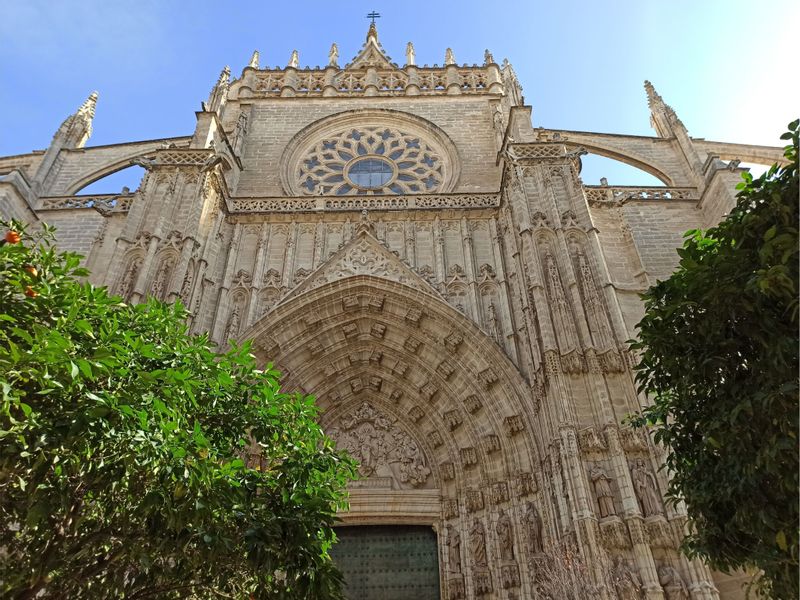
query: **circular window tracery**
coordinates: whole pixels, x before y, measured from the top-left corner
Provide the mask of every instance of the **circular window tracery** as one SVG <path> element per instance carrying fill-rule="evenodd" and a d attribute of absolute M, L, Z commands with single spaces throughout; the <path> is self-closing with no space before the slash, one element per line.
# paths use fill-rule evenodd
<path fill-rule="evenodd" d="M 359 195 L 433 193 L 440 191 L 445 180 L 445 163 L 440 153 L 422 137 L 396 128 L 379 126 L 350 128 L 326 137 L 307 150 L 298 165 L 297 176 L 298 187 L 306 195 L 328 194 L 341 195 L 354 194 Z"/>

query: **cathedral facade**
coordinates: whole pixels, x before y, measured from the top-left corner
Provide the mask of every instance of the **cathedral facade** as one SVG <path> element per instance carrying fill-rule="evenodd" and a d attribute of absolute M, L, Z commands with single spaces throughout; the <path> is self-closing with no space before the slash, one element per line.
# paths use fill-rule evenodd
<path fill-rule="evenodd" d="M 87 147 L 97 94 L 63 122 L 47 151 L 0 158 L 0 215 L 56 225 L 60 246 L 83 253 L 93 281 L 135 303 L 152 296 L 188 306 L 192 332 L 210 332 L 213 341 L 253 339 L 256 356 L 283 372 L 283 387 L 316 395 L 324 429 L 359 461 L 361 479 L 351 485 L 349 510 L 343 515 L 341 559 L 353 598 L 529 599 L 567 597 L 554 588 L 559 563 L 570 563 L 563 585 L 598 591 L 602 598 L 676 600 L 738 598 L 738 583 L 677 552 L 686 523 L 685 509 L 663 502 L 667 475 L 659 468 L 664 455 L 647 436 L 623 424 L 647 400 L 637 395 L 627 344 L 643 311 L 638 295 L 673 269 L 684 230 L 716 224 L 733 205 L 740 161 L 770 163 L 783 158 L 780 149 L 692 139 L 675 113 L 647 82 L 645 86 L 656 136 L 648 137 L 534 128 L 513 68 L 486 53 L 484 65 L 459 65 L 449 49 L 443 65 L 419 66 L 409 43 L 402 66 L 386 55 L 373 24 L 357 57 L 341 65 L 335 44 L 324 68 L 302 68 L 296 51 L 284 68 L 261 68 L 257 53 L 236 79 L 225 68 L 198 114 L 195 132 L 183 137 Z M 583 185 L 580 156 L 588 152 L 620 160 L 654 174 L 665 185 L 651 188 Z M 86 185 L 134 163 L 146 169 L 138 190 L 106 195 L 79 194 Z M 384 550 L 402 549 L 406 556 L 357 556 L 358 540 Z"/>

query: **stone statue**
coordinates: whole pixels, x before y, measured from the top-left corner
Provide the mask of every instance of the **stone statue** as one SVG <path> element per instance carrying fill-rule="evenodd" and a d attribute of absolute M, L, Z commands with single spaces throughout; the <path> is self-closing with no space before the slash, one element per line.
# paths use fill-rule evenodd
<path fill-rule="evenodd" d="M 476 566 L 487 566 L 488 563 L 487 558 L 485 540 L 485 531 L 482 523 L 476 520 L 473 525 L 470 531 L 470 547 L 473 559 Z"/>
<path fill-rule="evenodd" d="M 119 291 L 119 295 L 124 299 L 127 300 L 135 285 L 142 262 L 142 257 L 137 257 L 131 260 L 121 280 Z"/>
<path fill-rule="evenodd" d="M 295 69 L 299 68 L 299 55 L 297 50 L 293 50 L 291 54 L 289 62 L 287 66 L 290 67 L 295 68 Z"/>
<path fill-rule="evenodd" d="M 416 65 L 415 58 L 415 51 L 412 42 L 408 42 L 406 49 L 406 65 Z"/>
<path fill-rule="evenodd" d="M 171 270 L 174 263 L 174 259 L 167 258 L 162 262 L 157 272 L 151 287 L 151 295 L 155 297 L 163 300 L 167 288 L 169 275 L 171 274 Z"/>
<path fill-rule="evenodd" d="M 331 46 L 328 57 L 329 63 L 328 61 L 328 66 L 337 67 L 338 65 L 338 61 L 339 53 L 337 44 L 333 43 Z"/>
<path fill-rule="evenodd" d="M 514 561 L 513 534 L 511 520 L 501 509 L 499 518 L 496 527 L 496 532 L 498 536 L 500 551 L 500 559 L 506 561 Z"/>
<path fill-rule="evenodd" d="M 194 279 L 194 273 L 195 269 L 193 263 L 190 263 L 187 267 L 186 271 L 179 294 L 181 301 L 188 306 L 189 300 L 189 295 L 190 295 Z"/>
<path fill-rule="evenodd" d="M 613 492 L 610 483 L 611 480 L 601 468 L 595 465 L 590 472 L 590 477 L 594 485 L 594 489 L 598 504 L 601 518 L 616 515 Z"/>
<path fill-rule="evenodd" d="M 240 305 L 236 303 L 231 313 L 225 333 L 224 340 L 227 341 L 233 338 L 238 334 L 241 320 L 240 311 Z"/>
<path fill-rule="evenodd" d="M 494 57 L 493 56 L 491 52 L 487 49 L 486 48 L 484 55 L 484 64 L 487 65 L 495 63 Z"/>
<path fill-rule="evenodd" d="M 534 504 L 531 501 L 528 506 L 524 519 L 526 530 L 526 535 L 529 547 L 530 554 L 539 554 L 543 553 L 542 524 L 541 518 Z"/>
<path fill-rule="evenodd" d="M 642 583 L 636 572 L 619 556 L 616 556 L 612 568 L 612 578 L 614 587 L 618 600 L 641 600 L 641 595 Z"/>
<path fill-rule="evenodd" d="M 455 59 L 454 54 L 451 48 L 447 48 L 446 50 L 445 57 L 444 61 L 445 65 L 453 65 L 457 64 Z"/>
<path fill-rule="evenodd" d="M 654 475 L 648 470 L 643 459 L 638 458 L 631 470 L 631 473 L 636 495 L 638 499 L 643 513 L 645 517 L 661 514 L 663 514 L 663 510 L 658 492 Z"/>
<path fill-rule="evenodd" d="M 250 61 L 248 65 L 251 68 L 258 69 L 259 65 L 259 53 L 257 49 L 256 51 L 254 51 L 251 57 Z"/>
<path fill-rule="evenodd" d="M 452 526 L 448 526 L 449 565 L 450 572 L 457 573 L 461 573 L 461 558 L 460 549 L 461 541 L 460 534 L 457 529 Z"/>
<path fill-rule="evenodd" d="M 689 596 L 687 588 L 680 574 L 675 568 L 668 565 L 661 565 L 658 569 L 659 582 L 665 592 L 666 600 L 689 600 Z"/>

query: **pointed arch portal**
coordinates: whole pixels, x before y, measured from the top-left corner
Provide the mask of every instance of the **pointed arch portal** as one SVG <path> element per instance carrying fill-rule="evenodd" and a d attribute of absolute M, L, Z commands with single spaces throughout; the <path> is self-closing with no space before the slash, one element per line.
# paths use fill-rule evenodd
<path fill-rule="evenodd" d="M 321 422 L 326 431 L 359 460 L 362 479 L 351 485 L 350 510 L 340 515 L 344 525 L 426 525 L 438 533 L 439 564 L 443 564 L 442 530 L 459 530 L 466 540 L 471 522 L 486 518 L 500 505 L 522 512 L 526 494 L 530 494 L 538 453 L 530 419 L 535 413 L 529 384 L 492 339 L 430 289 L 428 293 L 421 281 L 404 283 L 379 276 L 358 274 L 315 285 L 313 273 L 302 293 L 285 298 L 241 337 L 254 339 L 255 354 L 263 362 L 272 362 L 283 372 L 285 389 L 297 389 L 315 395 L 321 408 Z"/>

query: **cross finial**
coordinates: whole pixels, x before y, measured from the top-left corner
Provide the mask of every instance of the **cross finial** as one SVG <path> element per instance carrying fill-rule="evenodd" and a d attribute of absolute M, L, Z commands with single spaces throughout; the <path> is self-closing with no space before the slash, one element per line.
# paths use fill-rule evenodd
<path fill-rule="evenodd" d="M 380 14 L 374 11 L 372 11 L 365 17 L 371 19 L 371 23 L 374 25 L 375 24 L 375 20 L 376 18 L 380 18 L 381 16 Z"/>

